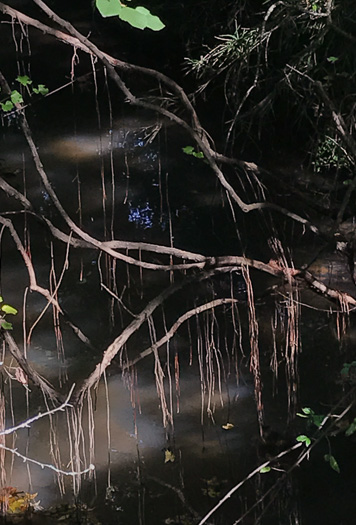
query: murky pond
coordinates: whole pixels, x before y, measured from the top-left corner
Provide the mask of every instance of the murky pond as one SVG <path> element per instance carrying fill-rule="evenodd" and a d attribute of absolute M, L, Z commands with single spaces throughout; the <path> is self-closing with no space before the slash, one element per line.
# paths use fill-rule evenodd
<path fill-rule="evenodd" d="M 194 279 L 186 269 L 173 273 L 167 266 L 196 255 L 196 263 L 205 255 L 243 255 L 248 241 L 248 255 L 267 261 L 262 241 L 267 224 L 259 217 L 248 220 L 232 208 L 203 160 L 183 153 L 190 140 L 172 123 L 147 112 L 138 112 L 120 102 L 111 107 L 107 97 L 107 80 L 99 75 L 99 97 L 66 88 L 56 99 L 44 99 L 39 108 L 29 119 L 38 153 L 49 180 L 67 215 L 89 236 L 120 251 L 127 259 L 117 260 L 72 232 L 36 171 L 34 161 L 16 120 L 3 116 L 0 141 L 2 178 L 31 202 L 35 211 L 23 212 L 20 202 L 0 193 L 1 216 L 12 221 L 29 259 L 27 268 L 7 228 L 1 231 L 1 296 L 18 310 L 11 334 L 34 368 L 64 395 L 88 378 L 118 335 L 164 290 L 176 285 L 176 292 L 157 305 L 134 331 L 78 407 L 44 417 L 8 436 L 4 485 L 37 495 L 44 509 L 64 501 L 80 501 L 89 506 L 101 523 L 178 524 L 198 523 L 234 487 L 245 481 L 206 523 L 348 524 L 354 507 L 346 495 L 354 489 L 354 442 L 336 435 L 331 449 L 328 440 L 296 468 L 298 449 L 272 462 L 272 471 L 258 474 L 258 466 L 296 445 L 296 436 L 313 432 L 301 418 L 292 419 L 305 406 L 326 415 L 348 386 L 340 374 L 344 362 L 354 361 L 352 328 L 348 328 L 346 316 L 332 314 L 329 303 L 304 290 L 294 298 L 303 314 L 290 330 L 291 307 L 281 286 L 270 293 L 277 280 L 251 271 L 251 278 L 239 268 Z M 6 407 L 6 427 L 11 427 L 51 408 L 33 385 L 26 385 L 4 343 L 1 374 Z M 59 318 L 45 296 L 29 289 L 28 266 L 32 263 L 38 284 L 62 307 L 64 316 Z M 305 234 L 295 235 L 296 250 L 316 248 Z M 302 352 L 292 356 L 285 333 L 301 342 Z M 316 262 L 313 271 L 320 279 L 329 280 L 332 272 Z M 78 477 L 61 475 L 58 471 L 77 472 L 87 469 L 94 465 L 78 487 Z M 249 352 L 258 338 L 259 361 L 257 373 Z M 336 456 L 343 477 L 339 476 L 324 457 Z M 249 297 L 251 280 L 255 294 L 256 324 Z M 158 269 L 125 264 L 129 257 Z M 199 307 L 224 297 L 225 301 L 200 311 Z M 257 394 L 259 385 L 262 389 L 264 424 Z M 173 326 L 173 331 L 161 346 L 156 345 Z M 171 249 L 161 252 L 153 243 Z"/>

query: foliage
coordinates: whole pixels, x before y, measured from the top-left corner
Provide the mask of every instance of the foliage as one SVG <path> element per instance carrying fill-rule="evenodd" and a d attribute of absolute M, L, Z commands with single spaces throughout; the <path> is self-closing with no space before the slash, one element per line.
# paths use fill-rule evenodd
<path fill-rule="evenodd" d="M 7 314 L 13 315 L 16 315 L 18 312 L 15 308 L 7 304 L 2 304 L 1 303 L 3 303 L 3 299 L 0 295 L 0 303 L 1 304 L 0 308 L 0 327 L 3 329 L 8 330 L 12 330 L 13 328 L 12 324 L 4 319 Z"/>
<path fill-rule="evenodd" d="M 129 7 L 118 0 L 96 0 L 96 6 L 98 10 L 103 17 L 108 17 L 117 16 L 122 20 L 130 24 L 131 26 L 142 30 L 148 28 L 154 31 L 161 31 L 165 26 L 161 20 L 156 16 L 151 14 L 147 8 L 140 6 L 133 8 Z"/>
<path fill-rule="evenodd" d="M 263 467 L 260 469 L 260 473 L 267 473 L 271 471 L 271 467 L 269 466 L 265 466 L 267 467 Z"/>
<path fill-rule="evenodd" d="M 182 149 L 185 154 L 195 156 L 193 157 L 201 159 L 205 157 L 204 156 L 203 152 L 196 152 L 194 147 L 192 146 L 187 146 L 183 148 Z"/>
<path fill-rule="evenodd" d="M 317 147 L 312 163 L 314 171 L 318 173 L 326 170 L 344 168 L 351 170 L 351 160 L 344 148 L 340 145 L 338 140 L 326 135 L 323 139 L 319 141 Z"/>
<path fill-rule="evenodd" d="M 309 447 L 311 444 L 311 440 L 308 436 L 304 435 L 300 435 L 298 436 L 297 436 L 296 440 L 299 442 L 305 443 L 306 447 Z"/>
<path fill-rule="evenodd" d="M 185 61 L 189 69 L 196 74 L 198 78 L 202 77 L 209 74 L 222 72 L 226 68 L 232 66 L 235 62 L 245 57 L 255 49 L 259 44 L 259 33 L 257 29 L 244 29 L 238 26 L 233 34 L 226 34 L 215 37 L 220 43 L 216 46 L 211 48 L 207 53 L 198 59 L 186 58 Z"/>
<path fill-rule="evenodd" d="M 3 513 L 10 514 L 22 514 L 26 512 L 30 507 L 36 509 L 40 508 L 39 503 L 35 501 L 35 497 L 36 499 L 38 493 L 32 494 L 25 492 L 20 492 L 14 487 L 9 486 L 7 487 L 3 487 L 0 491 L 0 505 Z"/>
<path fill-rule="evenodd" d="M 203 43 L 199 51 L 195 51 L 186 60 L 186 67 L 202 82 L 196 93 L 215 94 L 217 87 L 223 87 L 227 104 L 225 118 L 228 122 L 227 137 L 231 143 L 238 143 L 241 152 L 241 137 L 246 142 L 255 140 L 255 131 L 267 137 L 269 141 L 279 132 L 295 146 L 302 145 L 310 151 L 316 149 L 315 144 L 321 134 L 330 137 L 339 133 L 333 121 L 331 109 L 315 88 L 319 81 L 333 103 L 334 109 L 342 114 L 349 129 L 353 129 L 353 118 L 355 103 L 354 83 L 356 67 L 354 49 L 355 38 L 348 20 L 353 20 L 355 13 L 354 1 L 348 0 L 336 6 L 324 0 L 288 0 L 284 2 L 263 2 L 259 11 L 252 2 L 246 2 L 243 8 L 236 10 L 234 22 L 236 26 L 235 31 L 223 32 L 215 38 L 219 43 L 211 45 L 206 34 L 207 43 Z M 317 171 L 328 164 L 347 167 L 352 155 L 346 146 L 343 152 L 340 141 L 333 145 L 326 138 L 321 140 L 314 166 Z M 288 122 L 288 128 L 279 131 L 278 124 Z M 231 20 L 225 20 L 225 26 L 231 25 Z"/>
<path fill-rule="evenodd" d="M 33 94 L 40 95 L 44 96 L 48 94 L 48 88 L 44 84 L 40 84 L 36 87 L 32 87 L 32 80 L 26 75 L 16 77 L 16 81 L 20 83 L 24 87 L 27 89 L 30 96 Z M 22 94 L 17 90 L 15 89 L 11 91 L 10 96 L 5 98 L 5 102 L 0 102 L 0 107 L 4 112 L 8 112 L 12 110 L 16 104 L 22 104 L 24 101 Z"/>
<path fill-rule="evenodd" d="M 312 409 L 308 407 L 304 407 L 303 409 L 302 407 L 302 413 L 297 413 L 298 416 L 303 418 L 307 418 L 309 422 L 318 427 L 319 429 L 325 419 L 325 415 L 317 415 Z"/>
<path fill-rule="evenodd" d="M 325 456 L 324 454 L 324 460 L 329 463 L 330 467 L 335 471 L 338 473 L 340 473 L 340 469 L 338 464 L 334 456 L 330 454 L 326 454 Z"/>

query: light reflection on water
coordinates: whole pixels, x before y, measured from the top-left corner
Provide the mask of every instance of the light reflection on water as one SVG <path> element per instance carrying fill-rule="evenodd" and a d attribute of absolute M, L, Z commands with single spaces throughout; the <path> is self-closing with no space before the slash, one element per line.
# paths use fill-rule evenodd
<path fill-rule="evenodd" d="M 230 406 L 230 419 L 236 424 L 236 428 L 228 432 L 224 431 L 220 426 L 226 422 L 226 409 L 217 408 L 215 416 L 216 424 L 206 419 L 203 441 L 200 420 L 201 399 L 195 375 L 192 373 L 181 382 L 180 414 L 175 414 L 175 433 L 171 435 L 168 442 L 162 423 L 153 374 L 151 379 L 147 378 L 137 389 L 137 395 L 141 400 L 141 407 L 131 408 L 130 394 L 119 375 L 110 377 L 108 384 L 110 411 L 110 453 L 113 482 L 120 483 L 121 478 L 125 479 L 129 470 L 137 463 L 137 454 L 139 450 L 141 460 L 147 470 L 146 475 L 159 475 L 165 479 L 169 469 L 164 463 L 164 449 L 174 443 L 174 449 L 188 479 L 198 468 L 200 472 L 200 480 L 205 476 L 219 475 L 219 468 L 209 469 L 209 461 L 219 458 L 226 477 L 232 464 L 239 470 L 239 460 L 256 429 L 251 389 L 247 387 L 236 388 L 232 394 L 238 399 Z M 30 492 L 38 492 L 38 498 L 44 507 L 60 502 L 60 496 L 54 475 L 50 470 L 30 465 L 30 478 L 26 466 L 22 460 L 15 458 L 12 476 L 8 480 L 8 484 Z M 41 462 L 53 463 L 50 453 L 48 418 L 43 418 L 32 425 L 27 435 L 27 429 L 18 431 L 14 446 L 22 453 Z M 105 388 L 102 384 L 97 390 L 95 416 L 95 464 L 97 475 L 105 474 L 108 466 L 108 439 L 106 414 L 107 410 Z M 59 413 L 57 432 L 57 439 L 60 446 L 62 461 L 61 469 L 70 470 L 65 416 Z M 23 390 L 16 394 L 17 399 L 26 397 Z M 71 497 L 70 485 L 67 481 L 67 499 Z M 227 467 L 227 456 L 233 462 Z M 85 409 L 83 420 L 88 420 Z M 31 412 L 36 412 L 36 408 L 32 407 Z"/>

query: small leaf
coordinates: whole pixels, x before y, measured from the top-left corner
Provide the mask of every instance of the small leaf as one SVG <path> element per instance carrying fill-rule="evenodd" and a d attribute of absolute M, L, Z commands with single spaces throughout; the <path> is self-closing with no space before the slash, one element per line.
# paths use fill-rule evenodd
<path fill-rule="evenodd" d="M 327 454 L 325 455 L 324 456 L 324 460 L 329 463 L 332 469 L 338 473 L 340 473 L 340 469 L 338 464 L 334 456 Z"/>
<path fill-rule="evenodd" d="M 0 303 L 4 302 L 3 301 L 3 297 L 1 295 L 0 297 Z"/>
<path fill-rule="evenodd" d="M 4 112 L 11 111 L 13 109 L 14 105 L 11 101 L 12 100 L 8 100 L 4 103 L 0 103 L 1 105 L 1 107 Z"/>
<path fill-rule="evenodd" d="M 348 437 L 355 433 L 356 429 L 356 417 L 349 426 L 345 432 L 345 436 Z"/>
<path fill-rule="evenodd" d="M 192 146 L 187 146 L 183 148 L 182 149 L 182 150 L 185 154 L 190 155 L 192 155 L 194 151 L 194 147 Z"/>
<path fill-rule="evenodd" d="M 267 466 L 265 467 L 264 467 L 260 469 L 260 473 L 267 473 L 271 471 L 271 467 Z"/>
<path fill-rule="evenodd" d="M 311 443 L 311 441 L 309 437 L 305 435 L 300 435 L 295 439 L 299 442 L 304 442 L 307 448 L 308 447 L 309 447 Z"/>
<path fill-rule="evenodd" d="M 197 158 L 204 158 L 204 156 L 203 152 L 193 152 L 193 156 Z"/>
<path fill-rule="evenodd" d="M 15 308 L 7 304 L 5 304 L 1 306 L 1 310 L 7 314 L 15 315 L 19 312 Z"/>
<path fill-rule="evenodd" d="M 327 57 L 327 61 L 330 63 L 334 63 L 339 60 L 338 58 L 334 56 L 329 56 L 331 57 Z"/>
<path fill-rule="evenodd" d="M 18 76 L 16 79 L 21 85 L 26 86 L 32 84 L 32 80 L 26 75 L 22 76 Z"/>
<path fill-rule="evenodd" d="M 17 90 L 13 90 L 11 93 L 10 97 L 13 104 L 19 104 L 23 102 L 23 98 L 21 94 Z"/>
<path fill-rule="evenodd" d="M 0 319 L 0 327 L 6 330 L 11 330 L 13 329 L 13 325 L 10 323 L 2 319 Z"/>
<path fill-rule="evenodd" d="M 230 430 L 235 427 L 234 426 L 232 423 L 227 423 L 224 425 L 222 425 L 222 428 L 226 430 Z"/>
<path fill-rule="evenodd" d="M 37 88 L 33 88 L 33 92 L 36 94 L 39 94 L 44 96 L 48 94 L 49 90 L 44 84 L 39 84 Z"/>
<path fill-rule="evenodd" d="M 164 463 L 173 462 L 175 461 L 175 455 L 168 449 L 166 449 L 165 452 L 165 459 Z"/>

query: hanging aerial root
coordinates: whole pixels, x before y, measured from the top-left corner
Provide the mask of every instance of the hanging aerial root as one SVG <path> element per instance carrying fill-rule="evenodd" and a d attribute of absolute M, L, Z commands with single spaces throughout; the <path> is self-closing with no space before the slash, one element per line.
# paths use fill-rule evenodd
<path fill-rule="evenodd" d="M 253 289 L 248 266 L 242 266 L 242 274 L 246 283 L 247 295 L 249 326 L 250 348 L 251 348 L 250 361 L 250 369 L 252 372 L 254 380 L 254 391 L 256 404 L 260 435 L 263 436 L 263 427 L 264 419 L 262 397 L 262 386 L 260 366 L 259 345 L 259 333 L 258 324 L 256 316 L 254 297 Z"/>

